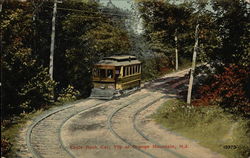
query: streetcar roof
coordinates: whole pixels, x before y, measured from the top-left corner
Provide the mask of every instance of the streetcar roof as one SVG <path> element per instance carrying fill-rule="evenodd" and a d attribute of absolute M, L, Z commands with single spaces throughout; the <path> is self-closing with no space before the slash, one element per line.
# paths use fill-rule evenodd
<path fill-rule="evenodd" d="M 117 66 L 123 66 L 130 65 L 138 64 L 142 63 L 138 60 L 137 59 L 135 56 L 127 55 L 125 56 L 113 56 L 107 57 L 97 63 L 96 65 L 102 65 Z"/>
<path fill-rule="evenodd" d="M 115 56 L 112 56 L 104 58 L 105 59 L 118 60 L 123 60 L 136 59 L 136 57 L 131 55 L 123 55 L 117 56 L 119 55 Z"/>

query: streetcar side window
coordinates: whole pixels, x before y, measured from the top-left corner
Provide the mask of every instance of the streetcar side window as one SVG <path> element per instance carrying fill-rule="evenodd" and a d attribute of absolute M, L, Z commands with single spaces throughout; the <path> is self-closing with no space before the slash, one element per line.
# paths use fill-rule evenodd
<path fill-rule="evenodd" d="M 124 67 L 124 76 L 127 76 L 127 71 L 128 73 L 127 67 Z"/>
<path fill-rule="evenodd" d="M 125 67 L 123 67 L 123 76 L 127 75 L 125 73 Z"/>
<path fill-rule="evenodd" d="M 132 66 L 127 66 L 123 67 L 123 76 L 127 76 L 132 75 L 138 73 L 140 73 L 141 70 L 141 66 L 139 65 L 134 65 Z"/>

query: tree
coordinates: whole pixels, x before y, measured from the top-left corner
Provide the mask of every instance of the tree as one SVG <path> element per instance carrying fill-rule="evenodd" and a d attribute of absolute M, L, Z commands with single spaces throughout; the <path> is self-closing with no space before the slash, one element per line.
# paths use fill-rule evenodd
<path fill-rule="evenodd" d="M 123 25 L 115 25 L 120 22 L 115 20 L 117 15 L 113 13 L 109 10 L 111 12 L 103 14 L 98 9 L 98 5 L 95 3 L 80 3 L 72 2 L 69 4 L 64 3 L 63 5 L 67 6 L 67 8 L 72 8 L 72 10 L 66 11 L 64 14 L 60 15 L 62 22 L 61 26 L 62 28 L 62 32 L 57 34 L 59 39 L 60 39 L 61 47 L 57 54 L 62 56 L 58 58 L 65 61 L 64 65 L 57 63 L 66 69 L 59 68 L 59 72 L 55 72 L 59 78 L 57 80 L 64 82 L 71 85 L 75 88 L 80 91 L 82 96 L 88 96 L 92 87 L 91 78 L 92 69 L 94 64 L 99 60 L 106 56 L 117 54 L 125 54 L 129 51 L 130 47 L 130 43 L 128 38 L 127 33 L 123 28 Z M 115 19 L 111 19 L 113 14 L 114 14 Z M 64 73 L 65 77 L 59 76 Z"/>
<path fill-rule="evenodd" d="M 218 36 L 220 40 L 220 46 L 214 49 L 214 53 L 209 56 L 211 61 L 218 61 L 214 64 L 218 66 L 220 65 L 226 66 L 232 64 L 240 64 L 249 65 L 250 61 L 249 40 L 249 36 L 250 26 L 248 21 L 250 17 L 248 5 L 245 0 L 212 0 L 212 6 L 215 12 L 214 16 L 216 17 L 216 24 L 218 31 L 219 29 Z"/>
<path fill-rule="evenodd" d="M 211 4 L 213 8 L 213 12 L 202 12 L 199 22 L 202 22 L 203 32 L 201 30 L 201 40 L 204 44 L 202 48 L 205 61 L 209 63 L 211 72 L 207 74 L 208 76 L 203 85 L 198 89 L 202 89 L 198 103 L 201 104 L 218 104 L 226 110 L 236 114 L 243 114 L 249 118 L 249 90 L 247 90 L 249 86 L 249 61 L 250 57 L 249 48 L 249 36 L 250 26 L 248 21 L 249 17 L 249 8 L 247 8 L 247 2 L 242 0 L 232 0 L 228 1 L 212 0 Z"/>
<path fill-rule="evenodd" d="M 2 42 L 3 44 L 1 60 L 2 68 L 1 74 L 2 72 L 2 107 L 5 112 L 3 117 L 5 118 L 10 116 L 14 114 L 18 114 L 24 111 L 28 111 L 45 106 L 51 103 L 51 98 L 52 90 L 55 85 L 55 82 L 51 81 L 48 74 L 47 69 L 40 65 L 39 60 L 32 48 L 33 44 L 34 26 L 32 18 L 32 11 L 30 3 L 11 2 L 5 5 L 5 9 L 2 11 L 1 18 Z"/>
<path fill-rule="evenodd" d="M 179 54 L 181 54 L 181 57 L 190 57 L 192 37 L 191 34 L 190 27 L 192 27 L 190 21 L 193 10 L 187 3 L 176 5 L 168 3 L 170 2 L 154 1 L 139 1 L 139 8 L 145 23 L 145 35 L 150 43 L 151 50 L 155 53 L 159 54 L 163 54 L 167 57 L 168 63 L 167 67 L 173 67 L 178 68 Z"/>
<path fill-rule="evenodd" d="M 43 2 L 39 7 L 35 7 L 29 2 L 11 2 L 6 4 L 1 14 L 1 26 L 3 49 L 2 47 L 3 55 L 1 56 L 2 70 L 2 76 L 3 107 L 6 114 L 13 115 L 13 113 L 18 114 L 24 111 L 29 111 L 50 105 L 52 101 L 52 93 L 56 83 L 50 79 L 48 72 L 49 62 L 50 37 L 52 2 Z M 66 96 L 59 93 L 67 93 L 67 86 L 70 91 L 78 90 L 82 93 L 78 96 L 88 96 L 91 88 L 91 72 L 94 63 L 104 56 L 127 52 L 130 48 L 130 43 L 128 39 L 126 31 L 121 28 L 114 25 L 110 18 L 105 16 L 99 11 L 97 3 L 85 3 L 73 1 L 65 1 L 58 9 L 56 28 L 57 39 L 55 46 L 55 59 L 54 63 L 55 69 L 54 74 L 54 78 L 57 82 L 55 93 L 55 97 L 61 96 Z"/>

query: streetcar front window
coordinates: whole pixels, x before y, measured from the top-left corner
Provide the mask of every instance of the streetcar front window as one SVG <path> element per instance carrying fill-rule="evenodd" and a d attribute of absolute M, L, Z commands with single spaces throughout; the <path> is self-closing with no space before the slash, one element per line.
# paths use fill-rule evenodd
<path fill-rule="evenodd" d="M 109 69 L 107 71 L 107 78 L 113 78 L 113 70 Z"/>
<path fill-rule="evenodd" d="M 94 77 L 98 77 L 99 75 L 98 70 L 99 69 L 95 68 L 93 70 L 93 75 Z"/>

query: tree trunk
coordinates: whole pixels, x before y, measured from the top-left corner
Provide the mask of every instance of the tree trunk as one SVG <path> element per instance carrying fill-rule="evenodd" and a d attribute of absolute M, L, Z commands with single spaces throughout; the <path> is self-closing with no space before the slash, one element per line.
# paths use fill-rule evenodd
<path fill-rule="evenodd" d="M 53 66 L 54 60 L 54 56 L 55 40 L 55 24 L 56 20 L 57 4 L 57 0 L 54 0 L 53 16 L 52 19 L 52 27 L 51 40 L 50 55 L 50 59 L 49 70 L 49 74 L 52 81 L 53 79 L 53 72 L 54 64 Z"/>
<path fill-rule="evenodd" d="M 175 36 L 175 55 L 176 59 L 175 62 L 176 68 L 175 68 L 177 72 L 178 68 L 178 42 L 177 31 L 176 29 Z"/>
<path fill-rule="evenodd" d="M 199 24 L 196 25 L 195 36 L 195 42 L 193 56 L 192 63 L 192 67 L 190 73 L 190 77 L 188 89 L 187 99 L 187 103 L 190 104 L 191 102 L 191 97 L 193 82 L 194 76 L 193 76 L 194 74 L 196 62 L 196 59 L 198 47 L 198 34 Z"/>

